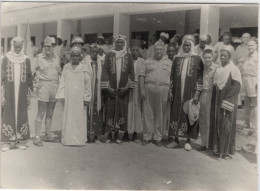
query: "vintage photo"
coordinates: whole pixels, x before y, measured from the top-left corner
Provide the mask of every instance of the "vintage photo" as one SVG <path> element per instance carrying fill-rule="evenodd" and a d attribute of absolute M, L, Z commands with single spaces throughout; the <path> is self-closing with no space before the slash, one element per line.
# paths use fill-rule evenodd
<path fill-rule="evenodd" d="M 87 190 L 191 190 L 256 191 L 258 187 L 257 137 L 258 37 L 259 4 L 206 4 L 134 2 L 123 3 L 97 2 L 5 2 L 1 1 L 1 92 L 0 189 Z"/>

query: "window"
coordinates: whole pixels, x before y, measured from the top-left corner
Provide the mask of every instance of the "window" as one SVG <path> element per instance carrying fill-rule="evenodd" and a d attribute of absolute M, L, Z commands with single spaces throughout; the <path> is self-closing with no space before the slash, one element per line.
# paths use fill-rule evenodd
<path fill-rule="evenodd" d="M 258 37 L 258 27 L 242 27 L 240 28 L 230 28 L 230 32 L 232 36 L 237 37 L 241 37 L 243 33 L 249 33 L 251 36 Z"/>
<path fill-rule="evenodd" d="M 97 37 L 97 33 L 93 33 L 91 34 L 84 34 L 84 43 L 89 43 L 89 44 L 97 42 L 96 41 Z"/>

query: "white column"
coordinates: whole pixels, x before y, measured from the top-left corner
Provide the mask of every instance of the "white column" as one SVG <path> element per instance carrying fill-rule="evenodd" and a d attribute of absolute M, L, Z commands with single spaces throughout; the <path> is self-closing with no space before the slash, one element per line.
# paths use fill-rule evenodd
<path fill-rule="evenodd" d="M 26 29 L 27 24 L 19 24 L 18 23 L 17 28 L 16 36 L 24 38 L 25 37 Z"/>
<path fill-rule="evenodd" d="M 124 35 L 125 35 L 127 39 L 127 44 L 129 44 L 130 32 L 130 15 L 117 12 L 115 14 L 114 12 L 114 17 L 113 34 L 115 36 L 119 34 Z"/>
<path fill-rule="evenodd" d="M 70 21 L 64 20 L 58 20 L 57 25 L 57 37 L 61 38 L 63 40 L 67 40 L 67 42 L 70 42 L 71 29 L 71 25 Z"/>
<path fill-rule="evenodd" d="M 201 8 L 200 25 L 200 34 L 207 34 L 211 35 L 212 39 L 212 44 L 215 44 L 218 40 L 219 35 L 220 17 L 220 8 L 215 5 L 203 4 L 202 6 L 201 4 Z"/>

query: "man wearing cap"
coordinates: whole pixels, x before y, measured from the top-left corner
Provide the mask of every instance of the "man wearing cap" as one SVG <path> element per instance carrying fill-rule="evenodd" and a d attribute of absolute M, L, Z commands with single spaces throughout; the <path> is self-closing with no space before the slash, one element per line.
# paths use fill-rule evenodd
<path fill-rule="evenodd" d="M 128 110 L 128 126 L 127 126 L 129 137 L 137 143 L 139 143 L 141 139 L 141 134 L 143 131 L 142 110 L 142 102 L 140 98 L 139 78 L 138 80 L 138 78 L 144 63 L 144 59 L 139 57 L 140 49 L 140 41 L 136 39 L 130 41 L 130 50 L 133 58 L 134 64 L 134 74 L 135 78 L 133 83 L 132 84 L 132 89 L 130 89 L 129 99 Z M 136 134 L 136 137 L 132 136 Z"/>
<path fill-rule="evenodd" d="M 197 55 L 201 56 L 201 58 L 204 56 L 202 55 L 204 50 L 209 49 L 213 50 L 213 48 L 211 46 L 207 45 L 207 42 L 208 38 L 206 34 L 202 34 L 200 37 L 199 42 L 199 44 L 195 46 L 195 50 L 194 48 L 195 53 L 197 53 Z"/>
<path fill-rule="evenodd" d="M 76 36 L 72 39 L 71 46 L 71 47 L 75 47 L 74 46 L 82 48 L 84 44 L 84 42 L 80 36 Z M 64 52 L 62 56 L 61 54 L 61 68 L 63 68 L 63 66 L 68 63 L 69 63 L 70 59 L 70 50 L 65 52 Z"/>
<path fill-rule="evenodd" d="M 101 88 L 106 90 L 108 95 L 105 100 L 106 104 L 105 118 L 106 126 L 105 130 L 109 135 L 110 140 L 106 140 L 108 144 L 111 140 L 116 141 L 117 145 L 123 143 L 119 139 L 119 130 L 126 132 L 127 130 L 127 116 L 129 96 L 129 89 L 131 86 L 131 84 L 134 80 L 134 70 L 132 56 L 127 52 L 126 48 L 127 46 L 126 41 L 126 37 L 123 35 L 116 35 L 114 42 L 114 46 L 113 50 L 106 54 L 105 58 L 104 67 L 103 74 L 102 72 Z"/>
<path fill-rule="evenodd" d="M 231 40 L 232 36 L 231 35 L 229 32 L 225 32 L 223 35 L 223 38 L 221 42 L 215 43 L 217 44 L 213 47 L 214 57 L 214 62 L 219 66 L 221 66 L 220 55 L 220 51 L 221 47 L 225 45 L 229 45 L 232 46 L 231 44 Z M 234 56 L 233 54 L 231 59 L 233 60 L 233 56 Z"/>
<path fill-rule="evenodd" d="M 98 43 L 100 47 L 104 52 L 105 54 L 109 52 L 110 51 L 109 47 L 105 44 L 104 45 L 105 40 L 103 36 L 101 35 L 97 37 L 97 45 Z"/>
<path fill-rule="evenodd" d="M 161 144 L 162 136 L 168 131 L 170 112 L 170 104 L 168 101 L 168 94 L 170 82 L 170 78 L 172 63 L 168 58 L 163 56 L 164 52 L 164 43 L 160 40 L 155 43 L 154 57 L 148 59 L 144 61 L 143 67 L 139 75 L 140 83 L 140 95 L 143 102 L 143 113 L 144 121 L 143 140 L 142 144 L 143 146 L 149 143 L 154 139 L 156 146 L 160 147 L 163 145 Z"/>
<path fill-rule="evenodd" d="M 99 55 L 100 47 L 97 43 L 94 43 L 90 45 L 90 55 L 86 55 L 84 59 L 86 63 L 91 65 L 93 74 L 92 75 L 91 89 L 92 94 L 91 99 L 87 113 L 88 113 L 88 119 L 87 117 L 88 123 L 87 127 L 88 129 L 88 139 L 90 142 L 94 142 L 97 144 L 101 143 L 100 142 L 97 137 L 103 134 L 103 99 L 104 99 L 102 94 L 101 87 L 102 65 L 103 65 L 102 60 Z"/>
<path fill-rule="evenodd" d="M 211 149 L 219 154 L 220 158 L 231 159 L 231 155 L 235 153 L 236 124 L 237 101 L 242 81 L 240 72 L 238 68 L 234 64 L 231 60 L 232 54 L 234 54 L 234 48 L 230 45 L 226 45 L 221 47 L 220 52 L 221 65 L 217 68 L 214 75 L 212 99 L 210 119 L 209 149 Z"/>
<path fill-rule="evenodd" d="M 37 83 L 38 110 L 38 112 L 35 121 L 35 138 L 33 141 L 34 145 L 39 146 L 43 146 L 40 136 L 41 134 L 41 128 L 42 120 L 46 112 L 45 121 L 45 133 L 46 141 L 55 141 L 55 136 L 51 132 L 52 118 L 56 101 L 55 97 L 58 86 L 59 77 L 61 72 L 60 63 L 60 58 L 55 53 L 54 55 L 55 38 L 47 36 L 44 41 L 44 46 L 43 53 L 37 55 L 37 58 L 35 66 Z"/>

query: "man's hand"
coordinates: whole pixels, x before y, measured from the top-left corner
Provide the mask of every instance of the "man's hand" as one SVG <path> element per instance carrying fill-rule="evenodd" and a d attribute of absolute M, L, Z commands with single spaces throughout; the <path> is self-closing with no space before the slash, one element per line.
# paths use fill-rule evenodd
<path fill-rule="evenodd" d="M 114 89 L 110 88 L 107 89 L 109 95 L 114 98 L 118 95 Z"/>
<path fill-rule="evenodd" d="M 173 96 L 171 88 L 168 93 L 168 98 L 169 102 L 173 102 Z"/>
<path fill-rule="evenodd" d="M 198 104 L 200 92 L 198 91 L 196 91 L 193 97 L 193 104 L 197 105 Z"/>
<path fill-rule="evenodd" d="M 140 92 L 140 96 L 141 100 L 144 100 L 145 98 L 145 89 L 141 89 Z"/>

